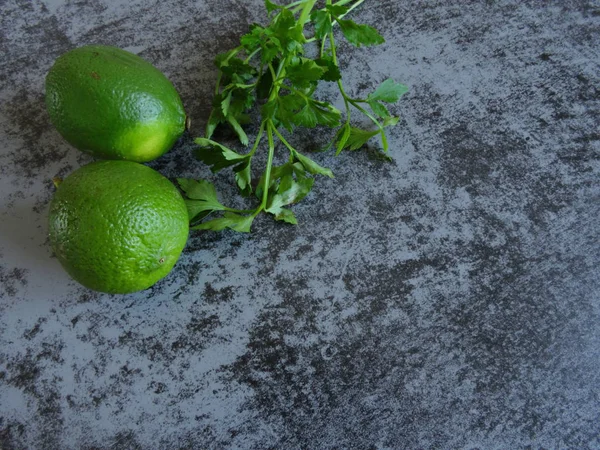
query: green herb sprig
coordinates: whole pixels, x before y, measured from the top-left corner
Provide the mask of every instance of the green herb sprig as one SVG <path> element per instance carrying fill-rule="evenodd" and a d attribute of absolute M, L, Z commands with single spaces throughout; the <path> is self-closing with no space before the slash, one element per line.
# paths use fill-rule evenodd
<path fill-rule="evenodd" d="M 330 169 L 321 166 L 292 146 L 284 136 L 284 132 L 293 132 L 296 127 L 313 128 L 319 126 L 338 128 L 329 148 L 335 147 L 337 155 L 344 150 L 357 150 L 378 135 L 384 152 L 388 151 L 386 128 L 397 124 L 399 119 L 391 115 L 385 104 L 397 102 L 408 88 L 389 79 L 364 98 L 352 98 L 344 89 L 338 61 L 334 27 L 338 25 L 344 37 L 356 47 L 384 44 L 384 39 L 375 28 L 345 18 L 366 0 L 326 0 L 321 8 L 316 8 L 317 0 L 295 1 L 284 6 L 265 0 L 265 5 L 270 21 L 268 27 L 253 23 L 249 33 L 243 36 L 238 47 L 217 56 L 215 60 L 219 73 L 211 112 L 204 137 L 194 140 L 199 147 L 195 153 L 196 158 L 210 166 L 214 173 L 228 167 L 232 168 L 240 193 L 247 197 L 255 195 L 259 203 L 255 208 L 248 210 L 229 209 L 219 201 L 214 185 L 207 180 L 177 179 L 186 197 L 192 229 L 220 231 L 227 228 L 248 233 L 256 216 L 263 212 L 273 215 L 276 220 L 297 224 L 297 219 L 288 206 L 301 201 L 312 189 L 316 175 L 334 176 Z M 212 136 L 219 125 L 229 126 L 237 135 L 242 145 L 249 146 L 250 140 L 242 126 L 251 122 L 249 111 L 260 104 L 261 125 L 249 152 L 241 154 L 213 140 Z M 314 95 L 319 81 L 336 82 L 345 104 L 345 120 L 341 120 L 343 113 L 328 102 L 316 99 Z M 266 139 L 268 154 L 266 166 L 255 187 L 252 178 L 252 160 Z M 365 116 L 374 124 L 373 129 L 361 129 L 350 124 L 353 108 Z M 284 165 L 274 166 L 277 140 L 290 155 Z M 319 43 L 318 58 L 307 58 L 305 50 L 310 43 Z M 305 34 L 309 26 L 315 34 L 308 39 Z"/>

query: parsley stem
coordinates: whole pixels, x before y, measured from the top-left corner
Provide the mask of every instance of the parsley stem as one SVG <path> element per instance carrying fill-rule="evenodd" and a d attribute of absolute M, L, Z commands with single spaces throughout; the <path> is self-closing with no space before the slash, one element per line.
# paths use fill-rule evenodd
<path fill-rule="evenodd" d="M 347 12 L 341 16 L 339 17 L 342 18 L 350 13 L 355 9 L 359 7 L 366 0 L 358 0 L 355 4 L 350 7 L 349 8 Z M 354 0 L 340 0 L 340 1 L 336 3 L 336 6 L 344 6 Z"/>
<path fill-rule="evenodd" d="M 255 87 L 256 87 L 257 83 L 254 83 L 250 84 L 231 84 L 227 86 L 225 90 L 236 88 L 243 89 L 251 89 Z"/>
<path fill-rule="evenodd" d="M 261 141 L 264 133 L 265 122 L 263 121 L 262 120 L 258 134 L 252 149 L 246 156 L 248 157 L 252 157 L 255 153 L 256 152 Z"/>
<path fill-rule="evenodd" d="M 255 55 L 261 51 L 261 48 L 258 48 L 248 55 L 246 59 L 245 60 L 246 65 Z"/>
<path fill-rule="evenodd" d="M 287 8 L 292 8 L 293 11 L 296 12 L 300 10 L 305 2 L 307 1 L 305 0 L 300 0 L 287 5 Z"/>
<path fill-rule="evenodd" d="M 311 12 L 317 0 L 308 0 L 304 5 L 300 17 L 298 21 L 298 23 L 302 28 L 308 20 L 309 20 Z"/>
<path fill-rule="evenodd" d="M 384 152 L 387 152 L 389 147 L 384 127 L 379 121 L 379 120 L 366 110 L 358 104 L 358 102 L 352 99 L 349 99 L 350 103 L 356 108 L 360 111 L 372 121 L 379 128 L 383 147 Z"/>
<path fill-rule="evenodd" d="M 325 55 L 325 47 L 327 40 L 328 39 L 322 39 L 321 44 L 320 55 L 322 59 Z"/>
<path fill-rule="evenodd" d="M 260 207 L 256 210 L 255 214 L 257 214 L 263 210 L 267 207 L 268 197 L 271 181 L 271 172 L 273 163 L 275 147 L 273 135 L 273 130 L 275 127 L 272 121 L 270 119 L 266 121 L 268 142 L 269 142 L 269 148 L 268 159 L 265 171 L 262 201 Z"/>
<path fill-rule="evenodd" d="M 346 93 L 341 79 L 337 80 L 338 87 L 343 98 L 345 106 L 346 112 L 346 122 L 349 126 L 351 118 L 351 111 L 349 103 L 349 99 Z M 335 65 L 339 67 L 336 49 L 335 40 L 333 33 L 333 31 L 329 31 L 329 38 L 332 56 L 332 59 Z M 329 5 L 331 4 L 331 0 L 327 0 L 327 4 Z"/>
<path fill-rule="evenodd" d="M 277 80 L 277 75 L 274 68 L 272 64 L 269 64 L 268 66 L 271 73 L 273 79 L 273 83 L 275 83 Z"/>
<path fill-rule="evenodd" d="M 273 130 L 282 143 L 290 150 L 291 155 L 292 155 L 296 152 L 297 152 L 289 143 L 277 129 L 277 128 L 274 127 Z"/>
<path fill-rule="evenodd" d="M 215 89 L 215 94 L 213 95 L 219 95 L 221 86 L 222 76 L 223 74 L 220 70 L 217 79 L 217 81 Z"/>
<path fill-rule="evenodd" d="M 235 209 L 227 207 L 226 207 L 222 210 L 235 213 L 246 214 L 253 213 L 256 211 L 254 210 L 247 210 Z"/>
<path fill-rule="evenodd" d="M 350 103 L 375 123 L 382 133 L 382 139 L 385 148 L 387 143 L 383 131 L 383 127 L 379 121 L 370 113 L 358 104 L 359 101 L 351 98 L 346 94 L 341 79 L 337 81 L 339 89 L 344 101 L 347 113 L 347 119 L 346 123 L 350 125 L 350 118 L 351 116 Z M 329 38 L 333 61 L 336 66 L 338 66 L 338 62 L 333 31 L 329 31 Z M 364 2 L 364 0 L 360 0 L 350 8 L 346 14 Z M 338 5 L 349 3 L 349 1 L 341 0 Z M 327 0 L 327 5 L 331 5 L 331 0 Z M 337 24 L 337 17 L 336 22 Z"/>
<path fill-rule="evenodd" d="M 370 119 L 371 119 L 376 126 L 381 130 L 383 130 L 383 126 L 382 125 L 376 117 L 375 117 L 365 109 L 358 104 L 355 100 L 348 98 L 348 101 L 357 109 Z"/>

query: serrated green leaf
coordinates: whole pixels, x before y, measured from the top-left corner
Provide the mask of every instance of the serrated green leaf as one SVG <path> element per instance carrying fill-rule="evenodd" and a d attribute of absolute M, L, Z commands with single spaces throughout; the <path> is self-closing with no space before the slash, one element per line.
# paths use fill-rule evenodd
<path fill-rule="evenodd" d="M 233 93 L 230 89 L 225 97 L 221 102 L 221 109 L 224 116 L 227 116 L 229 113 L 229 106 L 230 108 Z"/>
<path fill-rule="evenodd" d="M 336 155 L 339 155 L 346 146 L 347 143 L 351 133 L 351 128 L 350 126 L 347 122 L 338 132 L 338 139 L 336 145 Z"/>
<path fill-rule="evenodd" d="M 394 103 L 398 101 L 401 96 L 408 92 L 408 87 L 404 85 L 397 83 L 393 79 L 388 79 L 381 83 L 380 85 L 373 93 L 368 96 L 368 101 L 381 101 L 389 103 Z"/>
<path fill-rule="evenodd" d="M 256 74 L 256 70 L 251 65 L 240 59 L 235 57 L 231 57 L 217 62 L 217 67 L 227 76 L 231 78 L 237 77 L 239 81 L 243 82 L 252 79 Z"/>
<path fill-rule="evenodd" d="M 303 52 L 303 45 L 306 41 L 303 32 L 303 26 L 297 22 L 293 13 L 289 10 L 284 8 L 278 15 L 276 19 L 269 28 L 273 34 L 280 42 L 283 53 L 287 56 L 288 54 L 301 53 Z"/>
<path fill-rule="evenodd" d="M 198 221 L 205 217 L 209 214 L 216 210 L 223 210 L 223 208 L 215 208 L 211 205 L 205 202 L 196 200 L 183 199 L 186 206 L 190 223 L 193 223 Z"/>
<path fill-rule="evenodd" d="M 185 178 L 177 178 L 177 182 L 188 198 L 195 200 L 202 200 L 208 202 L 213 202 L 220 205 L 217 199 L 217 194 L 213 184 L 206 180 L 197 180 Z"/>
<path fill-rule="evenodd" d="M 291 120 L 294 124 L 308 128 L 314 128 L 318 123 L 317 116 L 315 110 L 309 101 L 301 110 L 291 116 Z"/>
<path fill-rule="evenodd" d="M 263 120 L 275 119 L 274 118 L 276 113 L 278 109 L 278 101 L 276 100 L 271 100 L 267 102 L 261 107 L 261 116 Z"/>
<path fill-rule="evenodd" d="M 200 214 L 211 211 L 218 211 L 227 209 L 218 201 L 216 191 L 212 183 L 205 180 L 195 180 L 182 178 L 177 179 L 179 185 L 185 194 L 185 203 L 188 210 L 190 221 L 196 220 Z"/>
<path fill-rule="evenodd" d="M 334 178 L 333 172 L 329 169 L 321 166 L 311 159 L 294 150 L 293 155 L 302 165 L 309 173 L 323 175 L 332 178 Z"/>
<path fill-rule="evenodd" d="M 357 150 L 367 143 L 371 138 L 379 134 L 381 130 L 374 130 L 374 131 L 359 129 L 360 128 L 351 127 L 350 134 L 346 146 L 350 150 Z"/>
<path fill-rule="evenodd" d="M 260 48 L 262 50 L 261 57 L 263 64 L 267 64 L 271 63 L 278 53 L 282 50 L 281 43 L 278 38 L 273 35 L 273 31 L 256 24 L 251 27 L 251 32 L 243 36 L 240 41 L 247 53 L 251 53 Z"/>
<path fill-rule="evenodd" d="M 375 114 L 381 118 L 386 118 L 390 116 L 390 114 L 387 108 L 381 103 L 377 101 L 373 100 L 368 100 L 369 105 Z"/>
<path fill-rule="evenodd" d="M 400 118 L 398 117 L 388 117 L 384 120 L 383 125 L 385 127 L 395 126 L 400 120 Z"/>
<path fill-rule="evenodd" d="M 227 120 L 231 126 L 238 136 L 239 139 L 242 144 L 246 146 L 249 144 L 249 139 L 245 132 L 238 121 L 232 116 L 228 116 Z"/>
<path fill-rule="evenodd" d="M 333 128 L 339 126 L 341 118 L 341 112 L 336 108 L 332 105 L 326 102 L 316 101 L 311 101 L 317 116 L 317 120 L 318 124 L 326 126 Z"/>
<path fill-rule="evenodd" d="M 236 182 L 243 196 L 248 196 L 252 193 L 251 178 L 251 158 L 246 158 L 246 160 L 233 168 L 235 175 Z"/>
<path fill-rule="evenodd" d="M 261 58 L 263 64 L 267 64 L 271 63 L 275 60 L 281 49 L 279 45 L 272 45 L 268 44 L 264 47 Z M 274 41 L 274 37 L 271 41 L 272 42 Z"/>
<path fill-rule="evenodd" d="M 221 67 L 221 66 L 226 65 L 228 60 L 235 56 L 236 53 L 237 55 L 237 50 L 235 49 L 230 50 L 230 51 L 218 54 L 214 59 L 214 62 L 218 69 L 222 68 Z"/>
<path fill-rule="evenodd" d="M 300 110 L 294 113 L 294 111 L 288 118 L 288 120 L 297 125 L 309 128 L 313 128 L 318 125 L 322 125 L 330 127 L 335 127 L 339 126 L 341 116 L 341 112 L 334 107 L 329 103 L 317 101 L 312 99 L 308 99 Z"/>
<path fill-rule="evenodd" d="M 247 157 L 238 153 L 212 140 L 203 138 L 196 138 L 195 143 L 200 147 L 195 152 L 196 158 L 210 166 L 212 171 L 216 173 L 225 167 L 229 167 L 237 164 Z"/>
<path fill-rule="evenodd" d="M 218 125 L 222 123 L 222 112 L 220 108 L 217 110 L 213 109 L 209 117 L 206 128 L 206 136 L 209 140 L 211 138 Z"/>
<path fill-rule="evenodd" d="M 326 69 L 325 73 L 322 75 L 321 80 L 331 82 L 335 82 L 341 79 L 342 77 L 340 69 L 335 63 L 331 57 L 324 57 L 314 60 L 318 65 Z"/>
<path fill-rule="evenodd" d="M 335 17 L 339 17 L 344 15 L 348 13 L 349 9 L 348 7 L 341 5 L 328 5 L 327 4 L 326 9 L 329 13 Z"/>
<path fill-rule="evenodd" d="M 289 162 L 279 166 L 272 167 L 270 179 L 270 183 L 268 187 L 269 191 L 275 186 L 276 186 L 279 180 L 283 177 L 287 175 L 292 175 L 294 168 L 293 164 L 289 163 Z M 255 196 L 261 200 L 264 191 L 265 179 L 265 174 L 264 171 L 260 178 L 255 191 Z"/>
<path fill-rule="evenodd" d="M 275 215 L 275 220 L 285 222 L 293 225 L 297 225 L 299 223 L 298 222 L 294 214 L 291 210 L 285 208 L 281 208 L 278 214 Z"/>
<path fill-rule="evenodd" d="M 283 9 L 284 7 L 280 5 L 278 5 L 274 3 L 269 0 L 265 0 L 265 7 L 268 13 L 270 14 L 270 13 L 279 9 Z"/>
<path fill-rule="evenodd" d="M 341 20 L 337 20 L 344 35 L 348 41 L 357 47 L 362 45 L 369 46 L 379 45 L 385 42 L 385 40 L 374 27 L 366 25 L 360 25 L 351 20 Z"/>
<path fill-rule="evenodd" d="M 293 179 L 292 175 L 286 175 L 282 177 L 275 194 L 270 197 L 266 211 L 275 215 L 279 214 L 284 206 L 299 202 L 306 197 L 312 188 L 314 182 L 314 178 L 304 177 L 300 177 L 296 180 Z"/>
<path fill-rule="evenodd" d="M 321 66 L 312 60 L 303 58 L 298 65 L 288 67 L 286 73 L 286 78 L 296 87 L 301 89 L 309 87 L 313 83 L 321 79 L 328 69 Z"/>
<path fill-rule="evenodd" d="M 284 95 L 279 97 L 278 100 L 279 107 L 287 111 L 293 112 L 296 111 L 304 105 L 306 101 L 303 97 L 297 94 L 293 93 L 293 94 Z"/>
<path fill-rule="evenodd" d="M 251 32 L 245 35 L 240 38 L 240 43 L 249 54 L 261 47 L 263 43 L 264 31 L 265 29 L 261 26 L 257 24 L 253 24 L 251 27 Z"/>
<path fill-rule="evenodd" d="M 213 100 L 213 109 L 209 118 L 206 130 L 206 137 L 210 139 L 218 125 L 223 124 L 229 124 L 239 137 L 244 146 L 248 144 L 248 138 L 245 133 L 240 124 L 244 124 L 249 122 L 249 117 L 246 112 L 253 107 L 256 100 L 252 90 L 244 88 L 235 88 L 230 86 L 223 92 L 216 95 Z"/>
<path fill-rule="evenodd" d="M 278 97 L 274 110 L 274 118 L 289 131 L 292 131 L 294 123 L 296 123 L 298 111 L 306 104 L 306 100 L 298 94 L 291 94 Z M 302 118 L 297 120 L 303 120 Z"/>
<path fill-rule="evenodd" d="M 230 106 L 229 111 L 230 115 L 233 115 L 237 120 L 241 122 L 242 115 L 249 109 L 253 107 L 255 103 L 256 99 L 252 90 L 248 89 L 234 89 Z"/>
<path fill-rule="evenodd" d="M 204 230 L 221 231 L 228 228 L 238 232 L 245 232 L 247 233 L 251 231 L 251 226 L 255 216 L 244 216 L 228 212 L 226 212 L 222 218 L 213 219 L 190 228 L 192 230 Z"/>
<path fill-rule="evenodd" d="M 311 177 L 306 177 L 298 175 L 298 171 L 295 171 L 297 179 L 295 184 L 299 186 L 298 190 L 295 194 L 293 198 L 287 204 L 297 203 L 304 199 L 311 191 L 315 181 L 315 179 Z"/>
<path fill-rule="evenodd" d="M 322 10 L 316 10 L 311 15 L 311 20 L 314 25 L 315 29 L 315 34 L 316 38 L 321 40 L 327 36 L 332 30 L 332 22 L 330 14 L 326 11 Z"/>
<path fill-rule="evenodd" d="M 341 112 L 330 104 L 326 102 L 317 101 L 310 98 L 306 99 L 296 95 L 289 95 L 291 98 L 285 109 L 285 114 L 282 114 L 281 107 L 277 116 L 290 132 L 292 124 L 309 128 L 313 128 L 318 125 L 322 125 L 330 127 L 338 127 L 341 119 Z M 291 104 L 292 99 L 295 103 Z"/>

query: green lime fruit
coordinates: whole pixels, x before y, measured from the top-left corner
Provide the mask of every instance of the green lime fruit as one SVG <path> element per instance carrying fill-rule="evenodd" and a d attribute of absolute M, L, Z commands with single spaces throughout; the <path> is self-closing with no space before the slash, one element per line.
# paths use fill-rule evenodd
<path fill-rule="evenodd" d="M 71 50 L 58 58 L 46 77 L 46 105 L 51 121 L 63 137 L 75 147 L 98 158 L 127 160 L 141 162 L 154 160 L 168 151 L 185 130 L 186 116 L 180 97 L 171 82 L 157 69 L 142 58 L 121 49 L 109 46 L 91 45 Z"/>
<path fill-rule="evenodd" d="M 177 188 L 167 179 L 149 167 L 134 162 L 109 160 L 91 163 L 77 170 L 57 185 L 57 190 L 50 206 L 49 219 L 49 235 L 52 248 L 63 267 L 76 281 L 93 290 L 109 293 L 130 293 L 146 289 L 167 275 L 175 265 L 186 243 L 189 232 L 189 220 L 186 206 Z"/>

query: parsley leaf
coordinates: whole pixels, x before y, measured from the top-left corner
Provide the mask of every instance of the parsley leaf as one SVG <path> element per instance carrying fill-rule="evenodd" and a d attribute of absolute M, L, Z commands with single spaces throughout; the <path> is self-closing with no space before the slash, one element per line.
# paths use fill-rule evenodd
<path fill-rule="evenodd" d="M 301 154 L 297 151 L 294 151 L 293 154 L 294 158 L 301 163 L 304 168 L 311 174 L 317 174 L 324 175 L 331 178 L 334 178 L 333 172 L 329 169 L 321 166 L 311 159 Z"/>
<path fill-rule="evenodd" d="M 385 120 L 391 116 L 388 110 L 381 102 L 393 103 L 398 101 L 401 96 L 405 94 L 409 89 L 405 86 L 395 82 L 391 79 L 387 79 L 371 94 L 367 98 L 368 103 L 374 113 Z M 389 122 L 387 126 L 391 125 Z"/>
<path fill-rule="evenodd" d="M 326 69 L 326 70 L 320 79 L 324 81 L 335 82 L 341 80 L 342 76 L 340 70 L 338 66 L 331 57 L 322 57 L 315 60 L 316 64 Z"/>
<path fill-rule="evenodd" d="M 207 214 L 201 214 L 216 211 L 222 211 L 227 208 L 218 201 L 216 191 L 213 184 L 205 180 L 194 181 L 190 179 L 178 178 L 177 180 L 179 185 L 186 195 L 185 201 L 191 223 L 198 219 L 200 215 L 204 216 Z"/>
<path fill-rule="evenodd" d="M 229 123 L 238 136 L 240 140 L 240 142 L 244 145 L 248 145 L 249 143 L 249 139 L 242 127 L 238 121 L 234 116 L 231 115 L 227 117 L 228 124 Z"/>
<path fill-rule="evenodd" d="M 229 112 L 229 108 L 231 104 L 232 94 L 233 96 L 233 91 L 230 90 L 223 100 L 220 102 L 221 106 L 221 109 L 224 116 L 227 116 Z"/>
<path fill-rule="evenodd" d="M 322 39 L 328 35 L 333 29 L 331 15 L 327 11 L 321 10 L 317 10 L 312 13 L 311 18 L 315 28 L 315 37 L 318 39 Z"/>
<path fill-rule="evenodd" d="M 292 211 L 286 208 L 279 208 L 277 213 L 275 215 L 275 219 L 279 221 L 285 222 L 293 225 L 297 225 L 298 223 L 297 219 Z"/>
<path fill-rule="evenodd" d="M 397 83 L 391 79 L 387 79 L 371 94 L 367 97 L 369 101 L 381 101 L 389 103 L 393 103 L 398 101 L 402 95 L 403 95 L 408 91 L 408 87 L 404 85 Z"/>
<path fill-rule="evenodd" d="M 286 56 L 295 52 L 299 53 L 303 53 L 303 45 L 306 41 L 303 32 L 303 28 L 296 20 L 293 13 L 290 10 L 283 8 L 269 28 L 273 33 L 276 38 L 280 41 L 283 52 Z"/>
<path fill-rule="evenodd" d="M 309 88 L 311 84 L 321 79 L 328 70 L 328 68 L 321 67 L 316 61 L 303 58 L 298 64 L 290 66 L 287 70 L 286 76 L 293 86 L 300 88 L 300 89 Z"/>
<path fill-rule="evenodd" d="M 251 158 L 246 158 L 242 163 L 234 167 L 233 170 L 235 172 L 235 176 L 236 182 L 240 191 L 244 196 L 248 196 L 252 193 L 251 178 Z"/>
<path fill-rule="evenodd" d="M 314 179 L 304 175 L 303 168 L 292 164 L 287 164 L 282 167 L 280 180 L 269 199 L 265 210 L 275 216 L 276 220 L 288 221 L 290 223 L 297 223 L 294 216 L 287 212 L 283 207 L 300 201 L 308 195 L 314 183 Z"/>
<path fill-rule="evenodd" d="M 351 134 L 351 127 L 349 123 L 346 123 L 338 132 L 337 136 L 336 151 L 336 155 L 339 155 L 346 146 Z"/>
<path fill-rule="evenodd" d="M 390 114 L 386 106 L 381 103 L 377 101 L 372 100 L 368 100 L 369 105 L 375 114 L 381 118 L 386 118 L 390 116 Z"/>
<path fill-rule="evenodd" d="M 381 130 L 376 130 L 372 131 L 368 130 L 364 130 L 359 128 L 351 127 L 349 136 L 347 141 L 345 145 L 350 150 L 357 150 L 367 143 L 371 138 L 379 134 Z"/>
<path fill-rule="evenodd" d="M 265 5 L 266 9 L 269 14 L 279 9 L 282 9 L 283 7 L 274 3 L 269 0 L 265 0 Z"/>
<path fill-rule="evenodd" d="M 343 16 L 348 13 L 348 7 L 341 5 L 327 5 L 326 8 L 327 12 L 328 12 L 333 16 L 337 18 Z"/>
<path fill-rule="evenodd" d="M 196 138 L 195 143 L 200 147 L 195 152 L 196 158 L 201 161 L 210 166 L 212 171 L 216 173 L 222 169 L 228 167 L 233 166 L 244 160 L 247 156 L 241 155 L 226 147 L 214 141 L 203 138 Z"/>
<path fill-rule="evenodd" d="M 221 231 L 228 228 L 238 232 L 242 232 L 249 233 L 251 230 L 251 226 L 255 216 L 245 216 L 230 212 L 226 212 L 223 217 L 204 222 L 198 225 L 190 227 L 191 230 L 204 230 Z"/>
<path fill-rule="evenodd" d="M 384 119 L 383 126 L 385 127 L 396 126 L 400 119 L 399 117 L 388 117 Z"/>
<path fill-rule="evenodd" d="M 379 34 L 375 28 L 367 25 L 360 25 L 351 20 L 346 20 L 338 19 L 337 22 L 340 26 L 342 32 L 348 41 L 357 47 L 360 47 L 361 45 L 370 46 L 378 45 L 384 43 L 385 39 Z"/>
<path fill-rule="evenodd" d="M 251 52 L 261 48 L 266 38 L 265 28 L 257 24 L 253 24 L 251 27 L 251 32 L 241 37 L 240 42 L 246 51 Z"/>
<path fill-rule="evenodd" d="M 335 127 L 339 125 L 341 117 L 341 112 L 334 107 L 329 103 L 317 101 L 312 99 L 307 99 L 303 108 L 291 115 L 290 119 L 293 124 L 309 128 L 313 128 L 319 125 L 323 125 L 331 127 Z"/>
<path fill-rule="evenodd" d="M 219 69 L 232 80 L 235 79 L 242 82 L 252 79 L 256 74 L 256 70 L 246 62 L 238 58 L 232 57 L 224 59 L 217 59 L 216 64 Z"/>

